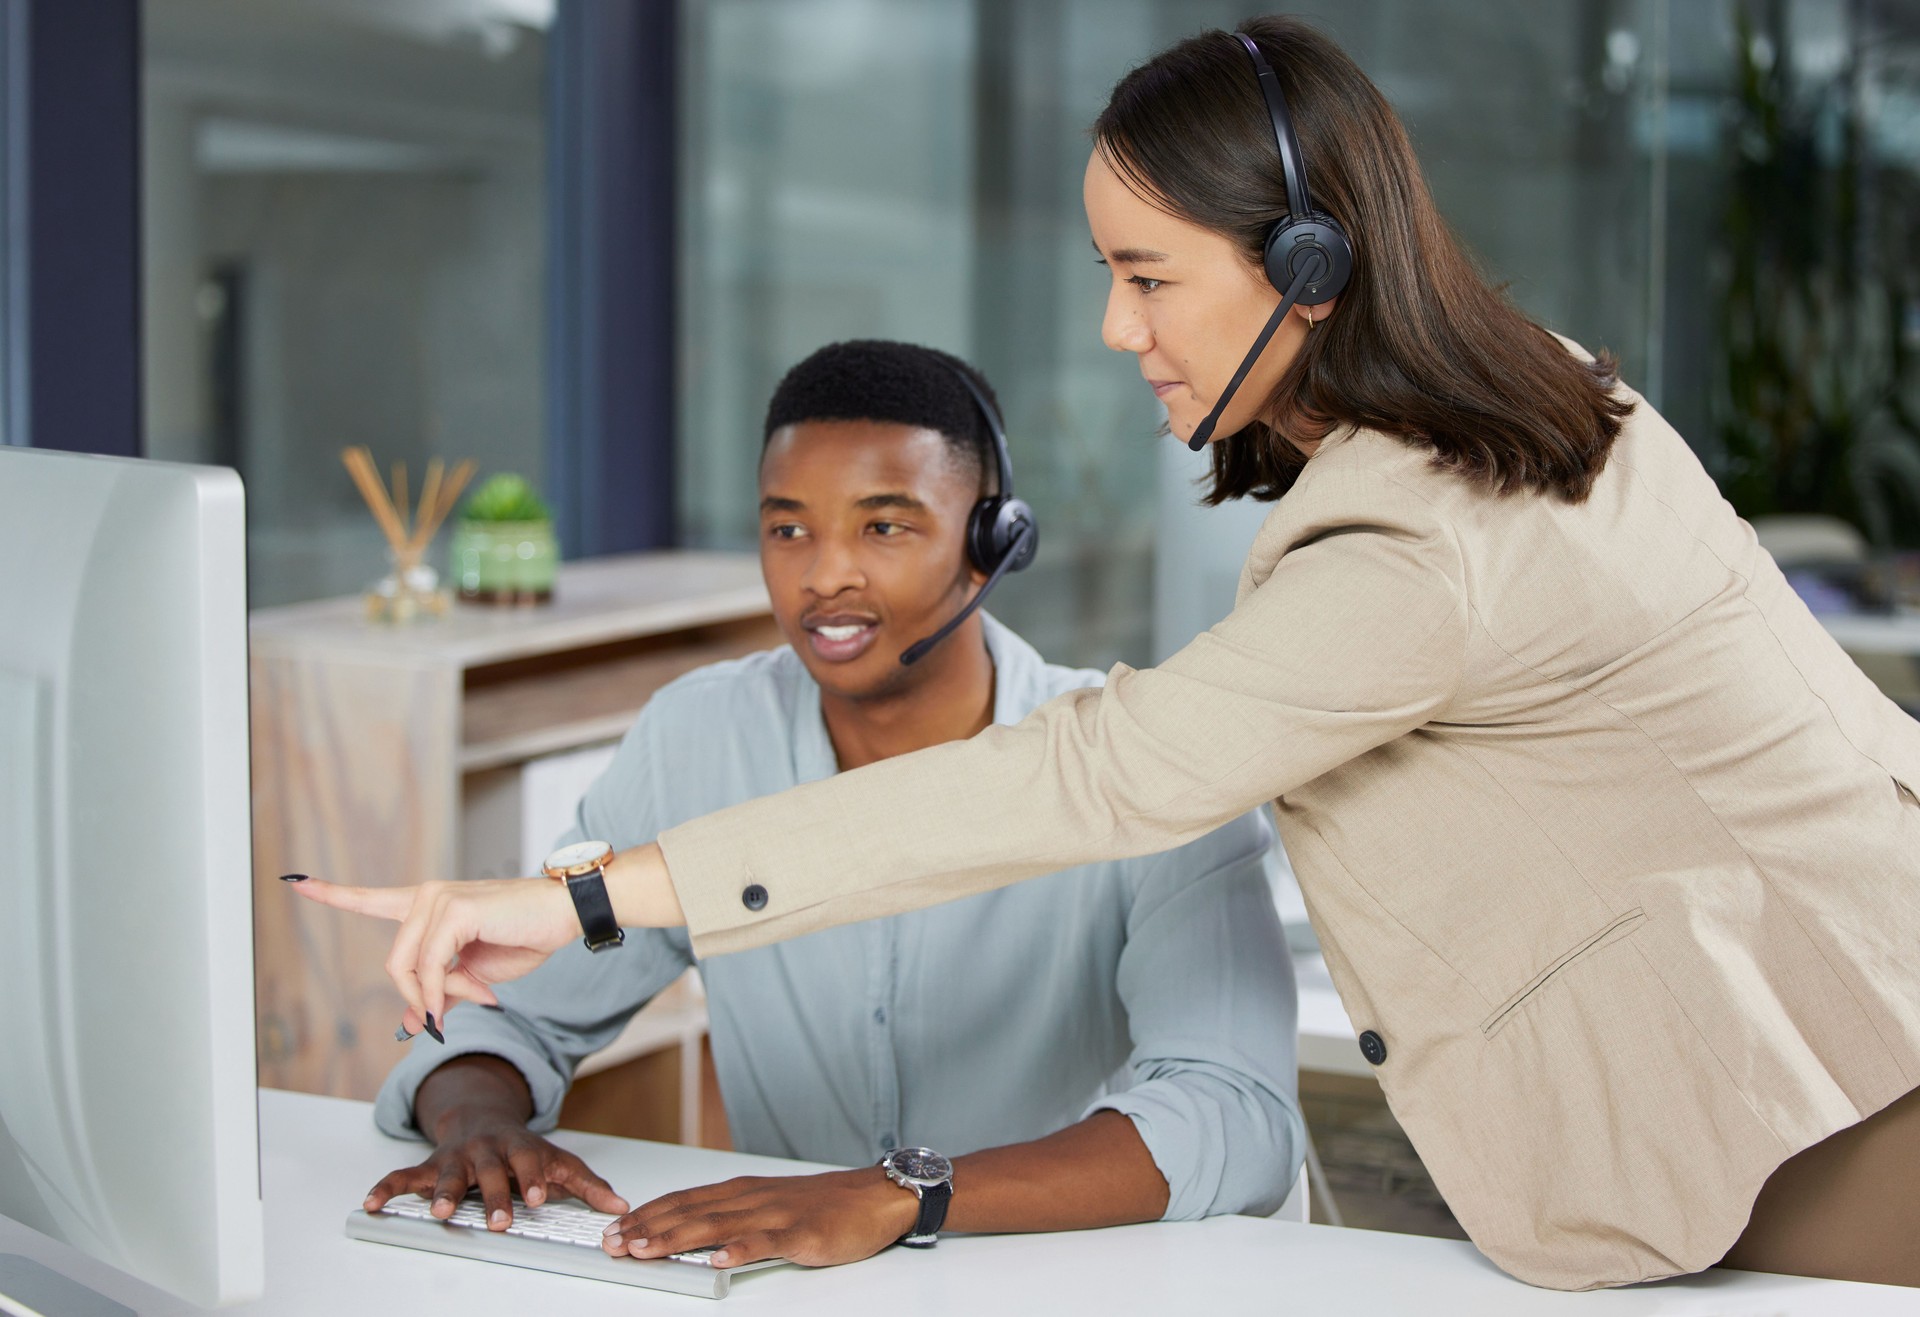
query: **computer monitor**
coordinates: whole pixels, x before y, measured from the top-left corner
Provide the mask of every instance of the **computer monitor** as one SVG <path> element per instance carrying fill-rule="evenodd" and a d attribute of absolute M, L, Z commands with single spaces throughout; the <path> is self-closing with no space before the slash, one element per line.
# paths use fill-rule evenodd
<path fill-rule="evenodd" d="M 260 1295 L 264 1271 L 254 1033 L 243 492 L 231 470 L 0 447 L 0 1212 L 194 1304 L 211 1307 Z"/>

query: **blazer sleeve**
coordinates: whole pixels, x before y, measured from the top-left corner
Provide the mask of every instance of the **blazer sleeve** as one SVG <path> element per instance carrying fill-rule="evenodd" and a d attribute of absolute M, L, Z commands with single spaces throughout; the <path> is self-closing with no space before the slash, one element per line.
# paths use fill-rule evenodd
<path fill-rule="evenodd" d="M 1105 685 L 1063 694 L 1019 722 L 727 809 L 670 829 L 658 837 L 699 956 L 750 948 L 830 926 L 924 907 L 1079 864 L 1152 853 L 1183 844 L 1434 718 L 1459 687 L 1468 625 L 1462 561 L 1452 526 L 1417 490 L 1373 470 L 1348 464 L 1303 480 L 1277 508 L 1255 545 L 1249 589 L 1229 616 L 1156 669 L 1113 668 Z"/>

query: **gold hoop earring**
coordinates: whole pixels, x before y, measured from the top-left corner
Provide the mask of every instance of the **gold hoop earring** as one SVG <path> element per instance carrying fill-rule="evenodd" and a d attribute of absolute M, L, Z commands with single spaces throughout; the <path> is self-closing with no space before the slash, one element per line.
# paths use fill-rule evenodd
<path fill-rule="evenodd" d="M 1310 331 L 1315 325 L 1310 306 L 1303 309 L 1308 322 Z"/>

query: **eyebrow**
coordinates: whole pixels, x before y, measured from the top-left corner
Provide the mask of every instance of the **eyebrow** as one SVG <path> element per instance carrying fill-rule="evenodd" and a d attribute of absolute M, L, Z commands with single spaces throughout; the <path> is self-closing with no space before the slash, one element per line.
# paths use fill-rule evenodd
<path fill-rule="evenodd" d="M 1134 264 L 1162 262 L 1171 259 L 1166 253 L 1151 249 L 1139 248 L 1120 248 L 1109 254 L 1101 252 L 1097 242 L 1093 242 L 1094 249 L 1103 259 L 1121 263 Z"/>
<path fill-rule="evenodd" d="M 882 492 L 858 499 L 855 506 L 865 510 L 896 508 L 913 511 L 927 511 L 927 505 L 922 501 L 904 492 Z M 804 510 L 805 504 L 799 500 L 782 496 L 769 495 L 762 499 L 759 506 L 762 513 L 773 512 L 795 512 Z"/>
<path fill-rule="evenodd" d="M 868 496 L 858 500 L 856 506 L 862 509 L 898 508 L 911 511 L 927 511 L 925 503 L 903 492 L 886 492 Z"/>

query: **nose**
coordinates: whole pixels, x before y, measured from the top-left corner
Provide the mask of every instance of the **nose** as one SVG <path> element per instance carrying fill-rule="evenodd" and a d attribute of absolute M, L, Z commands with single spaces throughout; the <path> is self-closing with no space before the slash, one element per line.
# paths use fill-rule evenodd
<path fill-rule="evenodd" d="M 847 590 L 866 588 L 867 581 L 857 553 L 841 536 L 823 535 L 816 542 L 818 546 L 803 579 L 803 584 L 808 592 L 822 599 L 830 598 Z"/>
<path fill-rule="evenodd" d="M 1116 280 L 1109 292 L 1101 328 L 1102 340 L 1112 350 L 1140 354 L 1150 350 L 1153 344 L 1152 335 L 1131 294 L 1131 289 Z"/>

